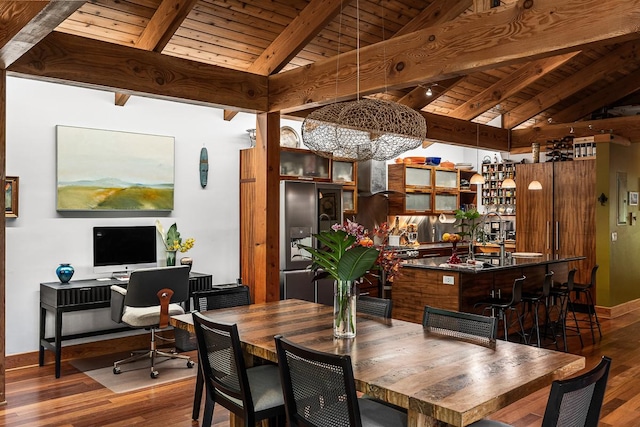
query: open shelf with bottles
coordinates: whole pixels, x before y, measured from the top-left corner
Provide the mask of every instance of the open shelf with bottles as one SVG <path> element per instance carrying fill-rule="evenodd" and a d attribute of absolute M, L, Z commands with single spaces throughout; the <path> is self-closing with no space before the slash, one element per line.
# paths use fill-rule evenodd
<path fill-rule="evenodd" d="M 485 182 L 482 187 L 482 203 L 487 209 L 506 212 L 515 212 L 516 198 L 516 188 L 502 188 L 503 181 L 508 178 L 515 179 L 515 162 L 503 162 L 501 163 L 486 163 L 482 165 L 482 172 Z"/>

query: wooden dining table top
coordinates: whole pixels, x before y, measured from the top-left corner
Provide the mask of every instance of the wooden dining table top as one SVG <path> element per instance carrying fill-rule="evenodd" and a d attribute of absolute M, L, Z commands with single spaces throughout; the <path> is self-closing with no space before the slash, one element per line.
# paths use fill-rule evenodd
<path fill-rule="evenodd" d="M 353 339 L 337 339 L 332 336 L 332 307 L 299 300 L 291 299 L 210 311 L 202 313 L 218 322 L 236 323 L 244 351 L 256 357 L 277 362 L 274 337 L 279 334 L 298 344 L 324 352 L 351 355 L 357 390 L 407 409 L 410 426 L 464 426 L 483 418 L 512 403 L 550 384 L 553 380 L 563 378 L 584 368 L 586 360 L 582 356 L 510 342 L 498 340 L 493 348 L 428 332 L 419 324 L 393 319 L 385 319 L 363 314 L 357 316 L 357 336 Z M 172 316 L 171 325 L 194 332 L 192 314 Z"/>

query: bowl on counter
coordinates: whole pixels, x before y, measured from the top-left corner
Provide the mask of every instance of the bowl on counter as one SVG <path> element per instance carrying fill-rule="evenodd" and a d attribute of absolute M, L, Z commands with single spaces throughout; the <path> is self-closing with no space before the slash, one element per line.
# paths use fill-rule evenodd
<path fill-rule="evenodd" d="M 428 165 L 433 166 L 437 166 L 439 165 L 441 161 L 441 157 L 426 157 L 425 160 L 425 164 Z"/>

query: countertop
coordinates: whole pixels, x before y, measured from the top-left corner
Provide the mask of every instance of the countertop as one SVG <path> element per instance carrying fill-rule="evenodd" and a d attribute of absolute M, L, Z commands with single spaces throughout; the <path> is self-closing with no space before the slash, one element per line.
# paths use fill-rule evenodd
<path fill-rule="evenodd" d="M 486 261 L 479 265 L 472 265 L 464 263 L 460 264 L 446 264 L 449 257 L 445 256 L 441 257 L 421 258 L 403 260 L 403 266 L 413 268 L 418 268 L 436 270 L 465 272 L 466 273 L 474 273 L 492 271 L 492 272 L 517 268 L 528 266 L 541 265 L 580 260 L 586 258 L 583 256 L 560 256 L 545 255 L 533 257 L 513 257 L 509 256 L 505 258 L 505 263 L 502 265 L 492 264 L 496 261 L 496 257 L 476 256 L 476 260 Z"/>

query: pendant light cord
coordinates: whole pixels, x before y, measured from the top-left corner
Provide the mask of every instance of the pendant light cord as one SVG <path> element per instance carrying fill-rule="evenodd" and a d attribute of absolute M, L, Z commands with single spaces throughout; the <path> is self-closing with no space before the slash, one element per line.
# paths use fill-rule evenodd
<path fill-rule="evenodd" d="M 359 5 L 359 0 L 356 0 L 356 10 L 357 14 L 356 19 L 357 43 L 356 48 L 356 52 L 357 84 L 357 100 L 361 99 L 360 98 L 360 71 L 359 67 L 360 61 L 360 28 Z"/>

